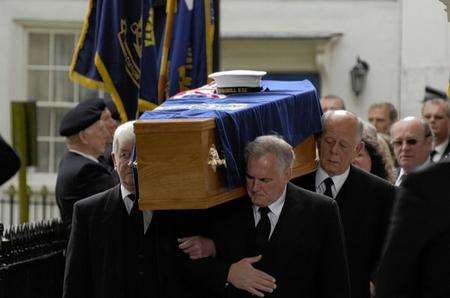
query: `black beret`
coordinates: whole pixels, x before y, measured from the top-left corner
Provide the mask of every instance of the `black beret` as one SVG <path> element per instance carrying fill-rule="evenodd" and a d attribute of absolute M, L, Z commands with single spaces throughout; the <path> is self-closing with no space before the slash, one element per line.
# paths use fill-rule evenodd
<path fill-rule="evenodd" d="M 425 102 L 429 100 L 439 98 L 445 100 L 449 99 L 448 98 L 447 95 L 444 91 L 428 86 L 426 86 L 425 91 L 425 95 L 423 101 L 424 102 Z"/>
<path fill-rule="evenodd" d="M 61 136 L 69 136 L 74 135 L 90 126 L 100 119 L 101 115 L 104 110 L 106 106 L 104 101 L 100 98 L 93 98 L 84 101 L 80 103 L 66 114 L 65 114 L 60 123 L 59 132 Z"/>
<path fill-rule="evenodd" d="M 104 101 L 107 107 L 111 114 L 111 116 L 114 120 L 121 121 L 120 115 L 114 102 L 110 99 L 105 98 Z"/>

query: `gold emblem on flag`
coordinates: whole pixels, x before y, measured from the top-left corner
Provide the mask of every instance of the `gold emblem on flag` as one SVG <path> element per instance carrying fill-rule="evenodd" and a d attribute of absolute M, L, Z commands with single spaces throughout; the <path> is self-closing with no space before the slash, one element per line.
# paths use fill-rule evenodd
<path fill-rule="evenodd" d="M 118 37 L 124 59 L 125 65 L 125 69 L 127 73 L 135 85 L 139 88 L 139 83 L 141 71 L 140 70 L 139 63 L 142 53 L 142 18 L 137 22 L 133 22 L 128 28 L 126 20 L 121 19 L 120 28 L 120 32 L 117 33 Z M 133 34 L 133 42 L 130 47 L 127 38 L 127 32 Z"/>

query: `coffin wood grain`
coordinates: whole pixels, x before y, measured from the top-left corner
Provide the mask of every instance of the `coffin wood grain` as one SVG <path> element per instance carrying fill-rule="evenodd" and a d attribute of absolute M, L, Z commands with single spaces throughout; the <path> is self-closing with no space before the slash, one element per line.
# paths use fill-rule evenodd
<path fill-rule="evenodd" d="M 140 208 L 144 210 L 189 209 L 201 209 L 208 208 L 239 197 L 245 194 L 245 189 L 241 187 L 229 191 L 223 183 L 224 179 L 208 165 L 209 148 L 216 143 L 215 122 L 213 118 L 192 118 L 190 119 L 138 120 L 135 124 L 137 159 L 137 166 L 139 177 L 139 184 Z M 313 171 L 316 166 L 316 153 L 314 137 L 311 136 L 295 148 L 296 158 L 293 169 L 293 177 Z"/>

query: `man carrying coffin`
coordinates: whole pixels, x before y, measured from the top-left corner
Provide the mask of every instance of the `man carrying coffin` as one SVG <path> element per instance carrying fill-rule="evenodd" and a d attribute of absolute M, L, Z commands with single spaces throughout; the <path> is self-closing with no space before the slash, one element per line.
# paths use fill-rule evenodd
<path fill-rule="evenodd" d="M 118 127 L 114 136 L 112 151 L 114 165 L 120 179 L 120 184 L 108 190 L 79 201 L 74 204 L 74 208 L 71 233 L 66 255 L 63 298 L 101 298 L 113 297 L 124 298 L 169 298 L 190 297 L 191 291 L 187 289 L 181 275 L 181 260 L 188 257 L 178 247 L 177 239 L 184 228 L 189 229 L 186 225 L 185 214 L 179 212 L 139 210 L 131 168 L 133 147 L 135 143 L 135 135 L 133 129 L 133 122 L 127 122 Z M 185 238 L 184 244 L 188 238 L 191 248 L 184 251 L 193 259 L 214 253 L 202 250 L 201 244 L 211 240 L 198 236 Z"/>
<path fill-rule="evenodd" d="M 297 187 L 290 183 L 294 153 L 291 146 L 278 136 L 260 136 L 247 145 L 245 157 L 247 166 L 246 173 L 246 185 L 248 196 L 233 201 L 213 209 L 211 232 L 216 248 L 215 257 L 191 261 L 188 266 L 191 276 L 197 285 L 203 286 L 209 297 L 247 297 L 251 295 L 288 298 L 293 297 L 350 297 L 349 280 L 340 219 L 336 203 L 327 197 Z"/>

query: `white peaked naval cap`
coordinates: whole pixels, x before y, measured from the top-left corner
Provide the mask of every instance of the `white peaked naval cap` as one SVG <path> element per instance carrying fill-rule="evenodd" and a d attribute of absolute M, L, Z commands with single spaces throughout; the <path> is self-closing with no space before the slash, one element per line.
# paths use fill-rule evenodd
<path fill-rule="evenodd" d="M 209 79 L 210 78 L 214 79 L 216 83 L 218 88 L 248 87 L 254 87 L 259 88 L 262 76 L 264 76 L 267 72 L 263 71 L 243 70 L 231 70 L 229 71 L 225 71 L 213 73 L 209 75 Z"/>

